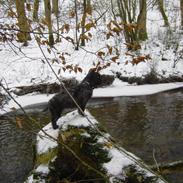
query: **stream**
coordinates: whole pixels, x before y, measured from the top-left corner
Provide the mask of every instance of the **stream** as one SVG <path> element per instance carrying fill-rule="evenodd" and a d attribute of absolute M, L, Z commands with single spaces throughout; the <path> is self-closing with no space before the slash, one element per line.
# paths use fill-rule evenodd
<path fill-rule="evenodd" d="M 101 122 L 105 129 L 115 138 L 117 142 L 127 150 L 139 157 L 146 163 L 149 165 L 154 165 L 156 160 L 159 163 L 169 163 L 180 160 L 183 160 L 183 88 L 180 89 L 146 96 L 127 97 L 105 98 L 91 99 L 87 108 L 96 119 Z M 50 119 L 49 115 L 45 115 L 45 113 L 40 112 L 45 106 L 45 104 L 36 104 L 25 108 L 28 113 L 42 126 L 48 123 Z M 177 169 L 162 176 L 170 183 L 183 183 L 183 173 L 182 169 Z M 24 146 L 30 147 L 30 138 L 19 130 L 16 131 L 10 122 L 4 122 L 8 129 L 12 129 L 12 133 L 17 133 L 29 142 Z M 11 156 L 20 156 L 18 150 L 12 153 L 10 144 L 8 147 L 4 146 L 5 151 L 9 152 Z M 11 160 L 9 163 L 0 157 L 0 162 L 7 166 L 4 168 L 12 167 Z M 19 171 L 24 164 L 22 158 L 22 165 L 20 164 L 14 163 L 14 167 Z M 2 142 L 10 136 L 5 133 L 0 139 Z M 16 147 L 20 147 L 20 143 L 15 141 L 11 138 L 13 142 L 12 145 Z M 21 115 L 18 115 L 18 119 L 26 122 L 25 117 Z M 27 151 L 24 156 L 31 157 L 32 152 Z M 9 179 L 0 182 L 4 183 L 4 181 L 8 183 L 12 180 L 10 175 Z M 33 139 L 35 139 L 35 135 L 39 131 L 35 128 Z M 17 176 L 22 176 L 20 172 L 18 173 L 17 171 Z M 4 154 L 1 151 L 1 156 Z M 3 118 L 0 120 L 3 122 Z M 29 160 L 31 162 L 33 158 Z M 16 182 L 22 182 L 20 180 Z"/>
<path fill-rule="evenodd" d="M 96 119 L 102 123 L 107 130 L 116 140 L 122 146 L 127 150 L 131 152 L 139 157 L 149 165 L 155 164 L 155 160 L 158 163 L 168 163 L 180 160 L 183 160 L 183 88 L 181 89 L 147 96 L 127 97 L 119 97 L 112 100 L 103 104 L 94 105 L 89 108 L 91 113 Z M 168 182 L 173 183 L 183 183 L 183 171 L 177 170 L 173 172 L 169 172 L 169 174 L 163 175 Z"/>

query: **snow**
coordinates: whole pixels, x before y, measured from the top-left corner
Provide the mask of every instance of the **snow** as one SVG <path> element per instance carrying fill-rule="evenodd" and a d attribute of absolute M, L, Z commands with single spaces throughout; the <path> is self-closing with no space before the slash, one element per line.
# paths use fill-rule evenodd
<path fill-rule="evenodd" d="M 131 164 L 133 164 L 133 162 L 129 160 L 130 159 L 126 157 L 120 152 L 116 148 L 112 148 L 110 151 L 110 153 L 112 157 L 111 161 L 107 163 L 104 164 L 104 166 L 110 174 L 114 175 L 115 176 L 120 175 L 121 171 L 122 171 L 123 167 L 127 166 Z"/>
<path fill-rule="evenodd" d="M 59 129 L 53 130 L 51 123 L 50 123 L 44 127 L 43 130 L 38 133 L 37 140 L 37 153 L 39 154 L 43 154 L 49 151 L 49 149 L 53 149 L 53 148 L 57 147 L 57 143 L 56 139 L 57 139 L 59 131 Z M 65 115 L 57 121 L 58 126 L 63 130 L 66 130 L 68 126 L 81 126 L 85 127 L 89 126 L 94 125 L 98 122 L 96 120 L 87 110 L 85 113 L 87 117 L 88 118 L 80 116 L 76 110 Z M 90 120 L 89 122 L 87 119 L 87 118 Z M 87 135 L 85 134 L 84 134 L 82 135 Z M 53 138 L 50 138 L 51 137 Z"/>
<path fill-rule="evenodd" d="M 175 89 L 183 87 L 183 82 L 181 83 L 172 83 L 160 84 L 142 85 L 135 86 L 131 85 L 125 86 L 113 86 L 105 88 L 95 89 L 94 92 L 94 96 L 97 97 L 111 97 L 128 96 L 132 96 L 149 95 L 154 94 L 160 92 L 166 91 L 168 90 Z"/>

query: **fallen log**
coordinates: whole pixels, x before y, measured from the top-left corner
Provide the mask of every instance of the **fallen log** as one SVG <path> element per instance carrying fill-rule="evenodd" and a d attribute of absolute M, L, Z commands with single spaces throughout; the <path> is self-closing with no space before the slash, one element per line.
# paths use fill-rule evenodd
<path fill-rule="evenodd" d="M 47 182 L 51 183 L 60 182 L 73 182 L 104 183 L 108 182 L 113 183 L 167 183 L 163 178 L 153 171 L 138 158 L 117 145 L 111 138 L 110 135 L 103 130 L 100 125 L 89 112 L 86 112 L 87 118 L 80 116 L 76 110 L 66 115 L 59 119 L 58 123 L 60 127 L 58 130 L 53 130 L 50 123 L 44 127 L 42 131 L 38 134 L 37 141 L 37 149 L 38 155 L 37 162 L 37 166 L 32 173 L 32 175 L 28 178 L 27 182 L 31 183 L 36 182 Z"/>
<path fill-rule="evenodd" d="M 171 173 L 175 171 L 183 171 L 183 162 L 182 160 L 178 160 L 180 161 L 177 161 L 169 163 L 163 163 L 155 165 L 150 166 L 150 168 L 154 171 L 156 171 L 160 173 L 161 174 L 167 174 Z"/>
<path fill-rule="evenodd" d="M 57 83 L 41 83 L 39 84 L 35 84 L 28 86 L 19 86 L 15 88 L 12 89 L 12 92 L 17 95 L 20 96 L 31 93 L 36 92 L 44 94 L 52 94 L 60 92 L 62 89 L 61 85 Z M 102 84 L 98 87 L 101 87 L 108 86 L 112 84 L 115 78 L 111 75 L 101 75 L 101 82 Z M 69 79 L 63 78 L 62 81 L 64 84 L 66 88 L 71 89 L 75 87 L 80 82 L 75 79 L 76 78 L 71 78 Z M 0 97 L 1 99 L 1 95 Z"/>

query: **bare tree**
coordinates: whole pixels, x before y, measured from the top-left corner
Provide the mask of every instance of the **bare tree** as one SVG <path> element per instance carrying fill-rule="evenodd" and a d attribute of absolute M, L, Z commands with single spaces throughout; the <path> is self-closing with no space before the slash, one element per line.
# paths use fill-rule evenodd
<path fill-rule="evenodd" d="M 143 41 L 147 39 L 148 38 L 147 33 L 146 24 L 147 6 L 147 0 L 140 0 L 140 4 L 139 2 L 140 8 L 140 12 L 137 19 L 137 31 L 138 39 L 141 41 Z"/>
<path fill-rule="evenodd" d="M 22 42 L 28 42 L 26 41 L 31 40 L 30 32 L 30 28 L 28 22 L 25 11 L 25 6 L 24 1 L 20 0 L 17 0 L 15 1 L 17 12 L 18 28 L 19 26 L 20 31 L 17 35 L 19 41 Z"/>
<path fill-rule="evenodd" d="M 79 50 L 79 46 L 78 33 L 78 9 L 77 0 L 74 1 L 75 5 L 75 27 L 76 25 L 75 32 L 75 41 L 76 39 L 75 43 L 76 42 L 75 50 Z"/>
<path fill-rule="evenodd" d="M 53 46 L 54 42 L 53 32 L 52 27 L 51 12 L 51 7 L 50 0 L 44 0 L 45 12 L 45 19 L 48 27 L 49 37 L 49 45 L 52 46 Z"/>
<path fill-rule="evenodd" d="M 58 0 L 52 0 L 52 13 L 54 13 L 57 18 L 58 13 L 59 15 L 59 10 L 58 6 L 59 2 Z"/>
<path fill-rule="evenodd" d="M 181 26 L 183 26 L 183 0 L 180 0 L 180 4 L 181 16 Z"/>
<path fill-rule="evenodd" d="M 168 18 L 165 12 L 164 7 L 164 0 L 157 0 L 158 5 L 159 9 L 160 12 L 163 18 L 164 22 L 164 26 L 169 26 L 169 23 Z"/>
<path fill-rule="evenodd" d="M 133 49 L 131 46 L 133 45 L 133 46 L 135 50 L 136 49 L 140 48 L 140 41 L 143 41 L 147 39 L 146 21 L 147 7 L 147 0 L 138 0 L 140 1 L 134 0 L 117 0 L 118 7 L 119 11 L 119 14 L 124 25 L 124 34 L 126 43 L 129 45 L 132 45 L 128 47 L 129 49 Z M 139 12 L 137 15 L 137 6 L 139 6 Z"/>
<path fill-rule="evenodd" d="M 39 0 L 34 0 L 33 14 L 33 21 L 37 21 L 36 22 L 38 21 L 38 16 L 39 4 Z"/>
<path fill-rule="evenodd" d="M 59 33 L 59 1 L 57 0 L 52 0 L 52 14 L 53 12 L 56 18 L 57 26 L 57 37 L 56 41 L 59 41 L 60 38 Z"/>
<path fill-rule="evenodd" d="M 84 35 L 85 31 L 86 16 L 88 15 L 86 15 L 87 11 L 87 1 L 85 0 L 83 0 L 83 14 L 81 22 L 81 27 L 82 31 L 81 36 L 81 46 L 85 46 L 85 38 L 84 40 L 82 35 Z"/>

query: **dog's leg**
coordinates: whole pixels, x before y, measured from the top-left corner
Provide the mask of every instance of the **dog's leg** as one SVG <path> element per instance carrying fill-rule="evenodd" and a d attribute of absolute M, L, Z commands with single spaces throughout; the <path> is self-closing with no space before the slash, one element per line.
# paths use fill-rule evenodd
<path fill-rule="evenodd" d="M 52 125 L 53 129 L 57 129 L 59 127 L 56 122 L 57 122 L 57 121 L 60 117 L 61 116 L 61 112 L 59 112 L 54 109 L 50 108 L 51 117 L 52 123 Z"/>
<path fill-rule="evenodd" d="M 84 111 L 86 107 L 87 102 L 83 102 L 79 105 L 81 109 L 81 110 L 79 109 L 78 108 L 78 113 L 83 116 L 85 116 L 85 114 L 83 114 Z M 80 111 L 82 110 L 83 112 Z"/>

